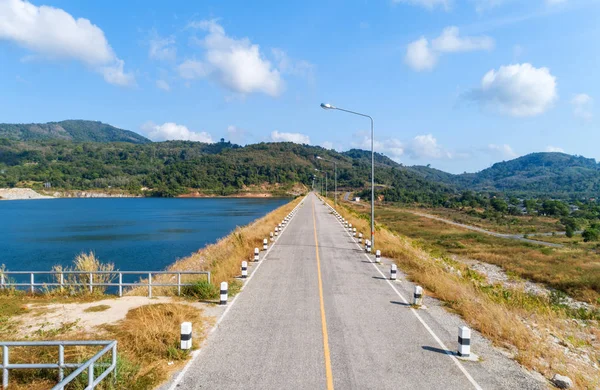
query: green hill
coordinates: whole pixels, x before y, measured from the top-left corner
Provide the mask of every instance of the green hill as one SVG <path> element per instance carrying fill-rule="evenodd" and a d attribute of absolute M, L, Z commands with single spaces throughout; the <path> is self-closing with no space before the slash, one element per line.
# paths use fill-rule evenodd
<path fill-rule="evenodd" d="M 195 191 L 208 192 L 224 195 L 240 191 L 249 186 L 290 186 L 300 182 L 310 187 L 314 175 L 320 176 L 316 169 L 329 172 L 329 189 L 333 190 L 334 185 L 332 164 L 316 159 L 317 155 L 337 162 L 338 172 L 338 189 L 366 189 L 370 182 L 370 159 L 357 152 L 350 153 L 353 157 L 319 147 L 289 143 L 264 143 L 249 145 L 243 147 L 226 142 L 212 144 L 184 141 L 173 141 L 142 144 L 85 142 L 81 143 L 60 140 L 46 141 L 20 141 L 0 138 L 0 187 L 25 186 L 40 186 L 44 182 L 50 182 L 53 188 L 64 189 L 96 189 L 119 188 L 134 192 L 140 192 L 142 188 L 149 188 L 155 196 L 170 196 Z M 377 165 L 375 180 L 387 200 L 395 201 L 440 203 L 453 193 L 452 189 L 429 181 L 382 156 L 378 155 L 390 165 Z"/>
<path fill-rule="evenodd" d="M 76 120 L 68 120 L 59 122 L 51 122 L 43 124 L 0 124 L 0 138 L 6 138 L 24 141 L 53 140 L 65 140 L 77 142 L 125 142 L 137 144 L 142 144 L 151 142 L 150 140 L 134 132 L 120 129 L 104 123 L 96 121 Z"/>

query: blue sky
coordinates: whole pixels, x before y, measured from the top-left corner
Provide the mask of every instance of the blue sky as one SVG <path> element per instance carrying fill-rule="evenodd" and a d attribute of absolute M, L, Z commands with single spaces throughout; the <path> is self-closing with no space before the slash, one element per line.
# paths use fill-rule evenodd
<path fill-rule="evenodd" d="M 223 137 L 238 143 L 293 140 L 342 150 L 369 146 L 369 122 L 364 118 L 318 108 L 321 101 L 374 116 L 376 149 L 407 165 L 426 164 L 451 172 L 477 171 L 495 162 L 538 151 L 561 151 L 600 159 L 597 100 L 600 96 L 600 50 L 597 43 L 600 38 L 600 0 L 392 0 L 275 2 L 271 1 L 146 1 L 0 0 L 0 122 L 24 123 L 79 119 L 98 120 L 141 133 L 154 140 L 177 139 L 216 141 Z"/>

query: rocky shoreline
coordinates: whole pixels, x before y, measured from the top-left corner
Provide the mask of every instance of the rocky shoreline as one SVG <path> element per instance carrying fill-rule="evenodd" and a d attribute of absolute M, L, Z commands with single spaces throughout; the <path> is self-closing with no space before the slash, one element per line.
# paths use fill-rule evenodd
<path fill-rule="evenodd" d="M 141 197 L 125 193 L 110 193 L 90 191 L 73 191 L 63 192 L 57 191 L 51 192 L 39 193 L 32 189 L 26 188 L 0 188 L 0 200 L 26 200 L 45 199 L 68 198 L 124 198 Z"/>

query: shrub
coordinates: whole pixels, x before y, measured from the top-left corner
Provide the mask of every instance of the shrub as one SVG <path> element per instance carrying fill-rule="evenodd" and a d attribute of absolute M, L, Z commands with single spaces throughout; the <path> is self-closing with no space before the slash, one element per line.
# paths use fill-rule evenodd
<path fill-rule="evenodd" d="M 220 291 L 218 287 L 204 280 L 195 282 L 192 286 L 184 286 L 182 289 L 182 296 L 192 297 L 202 300 L 218 299 Z"/>

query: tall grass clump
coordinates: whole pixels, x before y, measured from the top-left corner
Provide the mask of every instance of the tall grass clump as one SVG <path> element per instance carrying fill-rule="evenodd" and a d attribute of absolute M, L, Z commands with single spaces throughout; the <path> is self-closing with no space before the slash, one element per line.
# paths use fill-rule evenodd
<path fill-rule="evenodd" d="M 52 270 L 58 273 L 76 271 L 85 273 L 77 274 L 64 274 L 64 289 L 69 293 L 73 295 L 86 294 L 105 294 L 107 287 L 102 285 L 112 283 L 116 278 L 114 263 L 102 263 L 92 250 L 88 253 L 82 252 L 74 258 L 73 266 L 64 268 L 61 266 L 54 266 Z M 92 280 L 90 280 L 90 272 L 110 272 L 108 273 L 92 274 Z M 60 275 L 56 274 L 55 278 L 56 283 L 60 282 Z M 93 290 L 90 293 L 90 282 L 91 282 Z"/>

